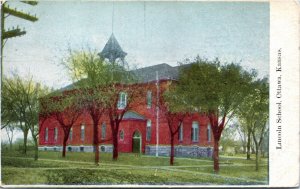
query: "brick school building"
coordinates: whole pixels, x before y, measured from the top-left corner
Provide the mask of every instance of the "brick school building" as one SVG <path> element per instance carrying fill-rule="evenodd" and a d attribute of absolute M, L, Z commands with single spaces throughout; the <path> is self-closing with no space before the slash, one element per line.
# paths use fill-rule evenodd
<path fill-rule="evenodd" d="M 141 80 L 137 83 L 140 87 L 147 86 L 142 102 L 135 103 L 133 99 L 133 105 L 131 109 L 125 113 L 119 129 L 118 138 L 118 151 L 125 153 L 142 153 L 147 155 L 170 156 L 170 134 L 168 125 L 163 113 L 156 105 L 156 100 L 167 87 L 170 81 L 178 79 L 178 74 L 180 66 L 173 67 L 167 64 L 159 64 L 152 66 L 146 67 L 132 71 Z M 203 114 L 194 114 L 185 118 L 175 138 L 175 156 L 182 157 L 212 157 L 213 138 L 212 131 L 207 117 Z M 67 144 L 67 151 L 88 152 L 93 152 L 93 130 L 92 121 L 89 115 L 83 114 L 80 118 L 73 126 L 70 132 Z M 40 127 L 39 142 L 39 150 L 50 151 L 61 151 L 62 147 L 64 134 L 62 129 L 55 119 L 49 119 Z M 111 132 L 109 118 L 103 115 L 98 130 L 99 141 L 105 141 L 100 143 L 99 147 L 100 152 L 106 152 L 111 153 L 113 148 L 111 137 Z M 115 61 L 118 59 L 124 61 L 126 54 L 122 49 L 113 34 L 108 41 L 100 54 L 110 61 Z M 127 97 L 120 95 L 120 101 L 126 104 Z M 72 84 L 60 90 L 65 91 L 71 90 Z"/>

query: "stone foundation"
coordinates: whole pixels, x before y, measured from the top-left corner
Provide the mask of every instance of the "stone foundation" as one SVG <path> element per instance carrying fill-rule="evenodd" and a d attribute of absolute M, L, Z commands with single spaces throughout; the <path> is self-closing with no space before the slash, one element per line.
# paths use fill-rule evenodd
<path fill-rule="evenodd" d="M 212 147 L 189 146 L 175 146 L 175 157 L 212 157 L 213 149 Z M 67 146 L 66 149 L 67 152 L 94 152 L 94 147 L 92 146 Z M 157 154 L 160 156 L 169 156 L 171 150 L 170 146 L 159 146 L 158 149 L 159 153 Z M 39 149 L 41 151 L 62 151 L 62 146 L 40 146 Z M 145 155 L 151 155 L 155 156 L 156 154 L 156 146 L 145 146 Z M 99 147 L 99 151 L 102 152 L 112 153 L 113 149 L 113 145 L 100 145 Z"/>
<path fill-rule="evenodd" d="M 69 152 L 94 152 L 94 147 L 92 146 L 66 146 L 66 151 Z M 40 146 L 39 149 L 41 151 L 62 151 L 62 146 Z M 102 152 L 110 152 L 110 154 L 113 150 L 113 146 L 111 145 L 100 145 L 99 147 L 99 151 Z"/>
<path fill-rule="evenodd" d="M 211 147 L 190 146 L 189 146 L 174 146 L 175 152 L 175 157 L 212 157 L 213 148 Z M 168 156 L 170 155 L 171 147 L 169 146 L 158 146 L 158 155 L 161 156 Z M 151 155 L 155 156 L 156 154 L 156 146 L 146 146 L 145 149 L 145 154 L 147 155 Z"/>

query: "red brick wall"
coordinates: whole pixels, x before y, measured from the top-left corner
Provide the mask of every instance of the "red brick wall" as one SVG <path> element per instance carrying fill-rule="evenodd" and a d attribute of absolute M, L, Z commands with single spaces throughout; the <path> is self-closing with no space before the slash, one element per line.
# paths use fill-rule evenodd
<path fill-rule="evenodd" d="M 120 125 L 120 131 L 124 129 L 124 140 L 119 140 L 119 152 L 132 152 L 132 141 L 133 133 L 137 130 L 142 134 L 142 150 L 144 153 L 145 145 L 156 145 L 156 96 L 157 92 L 155 83 L 151 83 L 149 84 L 142 84 L 140 86 L 145 88 L 142 99 L 137 102 L 133 101 L 132 108 L 131 110 L 142 115 L 147 119 L 151 119 L 151 140 L 146 142 L 146 121 L 134 120 L 123 120 Z M 205 115 L 195 114 L 185 119 L 183 125 L 183 142 L 178 142 L 178 136 L 175 137 L 175 145 L 190 145 L 213 146 L 213 137 L 211 131 L 211 142 L 208 142 L 207 137 L 207 130 L 208 120 Z M 89 115 L 85 114 L 80 117 L 80 119 L 73 125 L 73 139 L 68 141 L 68 145 L 92 145 L 93 128 L 91 119 Z M 40 131 L 39 144 L 42 145 L 56 145 L 61 146 L 63 139 L 63 131 L 55 120 L 51 119 L 46 121 Z M 169 129 L 164 116 L 161 111 L 159 114 L 159 145 L 170 145 L 170 138 Z M 199 142 L 192 142 L 191 137 L 192 121 L 197 121 L 199 125 Z M 108 117 L 103 116 L 99 124 L 99 141 L 101 138 L 101 126 L 104 121 L 106 124 L 106 139 L 111 138 L 111 131 Z M 147 90 L 152 90 L 152 104 L 151 108 L 147 108 L 147 102 L 146 98 Z M 83 142 L 80 138 L 80 131 L 82 122 L 85 126 L 85 137 Z M 168 81 L 160 81 L 160 92 L 167 87 Z M 59 130 L 58 135 L 58 140 L 54 142 L 54 129 L 56 126 Z M 48 127 L 48 142 L 45 141 L 45 128 Z M 102 143 L 105 144 L 112 144 L 111 140 Z"/>

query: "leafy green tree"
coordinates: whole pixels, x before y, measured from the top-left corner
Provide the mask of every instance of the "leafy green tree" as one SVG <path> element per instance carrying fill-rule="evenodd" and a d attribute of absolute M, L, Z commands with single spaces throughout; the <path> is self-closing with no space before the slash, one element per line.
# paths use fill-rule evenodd
<path fill-rule="evenodd" d="M 27 152 L 27 140 L 29 129 L 29 125 L 25 122 L 26 118 L 26 114 L 27 106 L 25 102 L 27 100 L 22 92 L 25 90 L 22 90 L 26 85 L 20 77 L 16 74 L 14 74 L 12 78 L 10 78 L 4 77 L 2 87 L 2 106 L 1 106 L 3 114 L 1 115 L 4 122 L 4 123 L 17 124 L 20 129 L 23 133 L 23 153 L 26 154 Z M 3 124 L 2 127 L 4 127 Z"/>
<path fill-rule="evenodd" d="M 190 66 L 185 66 L 181 71 L 179 80 L 180 92 L 185 93 L 191 106 L 197 111 L 202 113 L 205 112 L 209 119 L 213 133 L 214 141 L 214 149 L 213 153 L 214 165 L 214 170 L 217 174 L 219 170 L 219 143 L 222 132 L 228 121 L 235 113 L 237 108 L 244 98 L 248 91 L 248 86 L 254 76 L 254 73 L 250 73 L 242 69 L 242 67 L 233 63 L 221 65 L 219 60 L 217 58 L 213 61 L 204 60 L 198 57 Z"/>
<path fill-rule="evenodd" d="M 61 94 L 54 93 L 50 95 L 52 96 L 45 97 L 41 99 L 40 108 L 40 128 L 44 127 L 43 126 L 43 123 L 49 118 L 55 119 L 62 129 L 64 134 L 63 139 L 63 144 L 62 157 L 66 157 L 66 148 L 67 142 L 69 138 L 69 134 L 72 127 L 82 114 L 82 110 L 78 108 L 76 99 L 73 95 L 70 95 L 61 93 Z"/>
<path fill-rule="evenodd" d="M 32 136 L 34 143 L 35 149 L 35 153 L 34 157 L 36 161 L 38 158 L 38 136 L 39 132 L 38 125 L 38 111 L 39 113 L 38 104 L 38 98 L 43 95 L 47 93 L 49 89 L 46 87 L 42 87 L 37 83 L 33 81 L 32 77 L 28 77 L 22 78 L 18 75 L 15 72 L 11 78 L 5 77 L 3 83 L 3 89 L 2 98 L 3 102 L 2 107 L 3 112 L 6 112 L 2 116 L 6 123 L 14 124 L 23 132 L 24 142 L 24 146 L 23 151 L 26 155 L 27 149 L 27 139 L 29 131 L 31 131 Z"/>
<path fill-rule="evenodd" d="M 138 97 L 137 93 L 143 91 L 133 84 L 136 81 L 134 76 L 125 67 L 114 62 L 107 62 L 95 52 L 87 51 L 70 51 L 69 57 L 62 63 L 68 70 L 69 73 L 74 82 L 74 87 L 77 91 L 77 94 L 80 94 L 78 99 L 79 105 L 87 111 L 93 121 L 93 130 L 94 134 L 93 139 L 93 144 L 95 148 L 95 163 L 98 164 L 99 160 L 99 144 L 98 127 L 101 116 L 105 114 L 109 117 L 112 134 L 113 147 L 113 159 L 117 161 L 118 155 L 118 136 L 120 124 L 123 119 L 124 114 L 131 108 L 133 98 Z M 126 100 L 121 102 L 120 98 L 121 97 Z"/>
<path fill-rule="evenodd" d="M 67 66 L 69 71 L 72 78 L 75 82 L 74 87 L 77 91 L 72 95 L 75 95 L 77 99 L 77 104 L 78 108 L 86 111 L 91 118 L 93 123 L 93 144 L 95 152 L 95 164 L 98 165 L 99 161 L 99 144 L 98 127 L 100 120 L 103 115 L 105 111 L 105 104 L 107 100 L 106 92 L 105 87 L 107 83 L 107 74 L 109 73 L 105 64 L 104 60 L 97 56 L 97 54 L 92 52 L 74 52 L 70 51 L 70 54 L 66 62 L 64 62 L 64 65 Z"/>
<path fill-rule="evenodd" d="M 8 125 L 4 128 L 6 132 L 8 139 L 10 150 L 12 150 L 13 139 L 14 137 L 15 132 L 17 129 L 17 127 L 15 125 L 11 124 L 9 125 Z"/>
<path fill-rule="evenodd" d="M 262 144 L 265 135 L 266 135 L 268 127 L 267 128 L 267 123 L 269 115 L 269 86 L 268 82 L 266 78 L 262 79 L 259 79 L 252 84 L 252 91 L 246 96 L 246 100 L 241 104 L 240 111 L 240 118 L 245 120 L 252 136 L 255 148 L 256 166 L 256 170 L 258 170 L 259 150 Z"/>
<path fill-rule="evenodd" d="M 243 148 L 243 154 L 248 154 L 247 143 L 248 139 L 247 132 L 247 126 L 244 122 L 244 121 L 239 119 L 238 123 L 237 132 L 239 134 L 239 138 L 241 142 L 241 144 Z M 249 144 L 249 151 L 250 149 L 250 142 Z M 250 159 L 250 155 L 249 153 L 249 157 Z M 250 151 L 249 152 L 250 154 Z"/>
<path fill-rule="evenodd" d="M 25 124 L 26 122 L 29 126 L 29 131 L 30 129 L 32 137 L 34 144 L 34 151 L 35 149 L 34 159 L 37 160 L 38 158 L 38 139 L 40 131 L 39 126 L 39 110 L 40 112 L 39 105 L 39 98 L 49 93 L 49 88 L 47 87 L 42 87 L 39 83 L 35 83 L 32 79 L 32 78 L 27 82 L 29 82 L 27 88 L 23 88 L 23 93 L 26 99 L 25 101 L 27 108 L 25 119 Z"/>
<path fill-rule="evenodd" d="M 185 96 L 178 92 L 177 90 L 176 83 L 172 84 L 172 82 L 170 82 L 167 87 L 166 90 L 161 91 L 162 95 L 159 96 L 159 101 L 158 106 L 165 118 L 169 129 L 170 137 L 171 150 L 170 157 L 170 165 L 174 165 L 174 158 L 175 154 L 174 147 L 174 139 L 176 135 L 177 137 L 180 127 L 181 127 L 184 120 L 190 113 L 190 112 L 187 105 L 186 107 L 186 101 Z"/>

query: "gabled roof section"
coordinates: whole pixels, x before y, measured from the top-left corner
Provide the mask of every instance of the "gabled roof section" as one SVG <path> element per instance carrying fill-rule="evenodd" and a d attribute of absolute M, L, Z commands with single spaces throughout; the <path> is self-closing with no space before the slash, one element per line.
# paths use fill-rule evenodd
<path fill-rule="evenodd" d="M 140 120 L 142 121 L 146 120 L 145 117 L 135 112 L 131 111 L 128 111 L 124 114 L 123 119 L 124 120 L 132 120 L 132 119 L 136 120 Z"/>
<path fill-rule="evenodd" d="M 191 64 L 180 65 L 178 66 L 173 67 L 165 63 L 161 64 L 155 65 L 134 70 L 128 71 L 134 74 L 137 78 L 137 83 L 146 83 L 157 80 L 156 79 L 156 70 L 158 73 L 158 79 L 161 80 L 165 80 L 163 79 L 170 80 L 178 80 L 179 78 L 179 70 L 190 66 Z M 66 86 L 55 91 L 56 92 L 61 92 L 75 89 L 75 85 L 79 82 L 82 82 L 82 79 L 81 81 L 77 81 L 77 82 Z"/>
<path fill-rule="evenodd" d="M 177 80 L 178 78 L 179 71 L 179 67 L 173 67 L 165 63 L 164 63 L 156 65 L 147 67 L 146 67 L 131 71 L 134 73 L 138 80 L 138 81 L 144 83 L 156 80 L 156 72 L 158 72 L 158 78 L 159 80 L 166 79 L 173 79 Z"/>
<path fill-rule="evenodd" d="M 128 53 L 124 52 L 116 39 L 113 33 L 112 33 L 108 41 L 101 52 L 98 54 L 104 58 L 110 59 L 108 60 L 111 62 L 115 62 L 116 59 L 119 58 L 122 60 L 124 60 L 124 59 L 127 54 Z"/>

